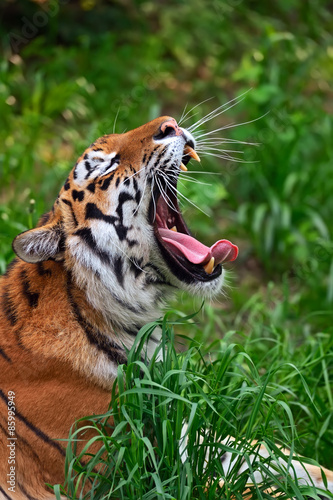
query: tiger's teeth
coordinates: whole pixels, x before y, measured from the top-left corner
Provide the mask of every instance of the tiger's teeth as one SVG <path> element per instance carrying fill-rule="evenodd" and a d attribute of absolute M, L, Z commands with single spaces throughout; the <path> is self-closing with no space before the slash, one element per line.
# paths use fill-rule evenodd
<path fill-rule="evenodd" d="M 184 149 L 184 154 L 187 155 L 191 157 L 195 160 L 199 162 L 201 161 L 198 155 L 193 148 L 187 145 L 186 145 Z"/>
<path fill-rule="evenodd" d="M 215 258 L 213 257 L 211 257 L 210 261 L 204 266 L 203 266 L 207 274 L 211 274 L 213 272 L 214 268 Z"/>
<path fill-rule="evenodd" d="M 185 172 L 189 170 L 187 168 L 182 162 L 180 165 L 180 169 Z"/>
<path fill-rule="evenodd" d="M 177 232 L 178 232 L 177 229 L 177 227 L 176 226 L 172 226 L 174 227 L 170 228 L 172 231 Z"/>

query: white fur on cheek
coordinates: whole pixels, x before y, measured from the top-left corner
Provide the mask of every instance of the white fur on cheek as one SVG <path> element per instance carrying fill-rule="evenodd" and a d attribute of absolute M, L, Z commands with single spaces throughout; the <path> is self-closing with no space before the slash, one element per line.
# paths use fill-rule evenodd
<path fill-rule="evenodd" d="M 116 169 L 119 165 L 119 161 L 113 161 L 118 153 L 114 152 L 107 154 L 102 151 L 96 152 L 92 150 L 85 154 L 84 159 L 79 162 L 76 166 L 74 172 L 74 179 L 77 185 L 81 186 L 83 184 L 89 179 L 90 180 L 96 179 L 97 177 L 102 175 L 106 175 Z"/>

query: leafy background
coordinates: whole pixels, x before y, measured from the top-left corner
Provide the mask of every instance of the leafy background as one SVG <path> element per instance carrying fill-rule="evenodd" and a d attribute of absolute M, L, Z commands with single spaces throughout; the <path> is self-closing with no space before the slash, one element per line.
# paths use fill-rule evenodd
<path fill-rule="evenodd" d="M 1 8 L 2 57 L 0 64 L 0 266 L 2 273 L 12 258 L 11 241 L 20 232 L 35 225 L 40 215 L 49 208 L 76 159 L 91 142 L 102 134 L 131 129 L 161 114 L 167 114 L 179 119 L 186 104 L 188 109 L 209 98 L 194 110 L 199 113 L 183 125 L 190 124 L 216 107 L 248 91 L 241 102 L 215 120 L 210 129 L 244 123 L 222 132 L 226 138 L 258 143 L 238 146 L 243 162 L 234 163 L 204 156 L 200 166 L 191 162 L 190 171 L 212 172 L 217 175 L 193 174 L 198 180 L 212 184 L 208 186 L 183 181 L 182 192 L 207 213 L 208 217 L 185 202 L 183 212 L 193 232 L 209 245 L 218 238 L 228 238 L 239 246 L 240 256 L 229 268 L 229 285 L 224 296 L 205 306 L 188 334 L 204 344 L 221 338 L 241 343 L 263 373 L 274 364 L 295 363 L 311 389 L 317 410 L 300 382 L 290 384 L 296 378 L 287 371 L 280 378 L 286 385 L 285 397 L 291 406 L 299 433 L 298 450 L 329 467 L 333 467 L 333 424 L 332 358 L 333 246 L 332 236 L 333 198 L 332 144 L 333 18 L 331 2 L 323 0 L 282 0 L 274 3 L 239 0 L 148 1 L 66 0 L 3 0 Z M 201 304 L 182 293 L 173 307 L 189 314 Z"/>

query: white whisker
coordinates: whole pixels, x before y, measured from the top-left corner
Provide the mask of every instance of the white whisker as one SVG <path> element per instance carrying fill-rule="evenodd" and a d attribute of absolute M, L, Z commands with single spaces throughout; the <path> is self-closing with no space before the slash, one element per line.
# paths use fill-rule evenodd
<path fill-rule="evenodd" d="M 118 108 L 114 121 L 113 128 L 113 132 L 111 133 L 115 134 L 115 130 L 116 124 L 118 117 L 120 109 L 120 105 L 119 104 Z"/>
<path fill-rule="evenodd" d="M 227 111 L 238 104 L 245 98 L 244 96 L 248 93 L 250 89 L 240 95 L 220 106 L 192 125 L 187 129 L 194 135 L 193 133 L 197 128 L 201 126 L 208 121 L 209 121 Z"/>
<path fill-rule="evenodd" d="M 249 145 L 258 146 L 261 144 L 259 143 L 254 143 L 246 141 L 242 141 L 235 139 L 230 139 L 214 137 L 209 137 L 211 138 L 202 139 L 198 140 L 196 148 L 201 145 L 205 145 L 228 144 L 236 144 Z"/>
<path fill-rule="evenodd" d="M 192 205 L 198 210 L 200 211 L 207 216 L 210 217 L 206 212 L 199 207 L 193 202 L 184 195 L 173 185 L 169 182 L 165 175 L 166 174 L 162 174 L 166 183 L 171 190 L 177 195 L 180 196 L 185 200 Z"/>
<path fill-rule="evenodd" d="M 269 114 L 269 112 L 268 112 L 263 115 L 259 117 L 249 121 L 240 123 L 233 123 L 219 128 L 213 131 L 204 133 L 196 137 L 195 136 L 196 140 L 199 140 L 200 138 L 209 136 L 218 132 L 239 126 L 241 126 L 253 123 L 263 118 Z M 193 134 L 194 136 L 196 135 L 194 134 Z"/>
<path fill-rule="evenodd" d="M 137 171 L 130 176 L 121 181 L 121 184 L 126 181 L 137 175 L 147 167 L 147 165 L 145 165 L 142 167 Z"/>
<path fill-rule="evenodd" d="M 196 179 L 194 179 L 190 177 L 181 177 L 179 181 L 179 182 L 184 181 L 191 182 L 197 184 L 208 186 L 212 186 L 212 184 L 203 182 Z"/>
<path fill-rule="evenodd" d="M 168 177 L 170 177 L 174 179 L 185 180 L 189 182 L 191 182 L 203 185 L 212 186 L 212 184 L 206 183 L 198 180 L 188 175 L 188 173 L 184 173 L 184 176 L 180 174 L 179 176 L 174 174 L 168 174 Z"/>
<path fill-rule="evenodd" d="M 183 113 L 179 121 L 178 122 L 179 125 L 183 122 L 190 118 L 191 117 L 186 118 L 192 111 L 201 105 L 210 100 L 214 98 L 212 97 L 209 98 L 201 102 L 193 107 L 184 115 L 187 105 L 186 103 L 186 105 Z"/>
<path fill-rule="evenodd" d="M 188 103 L 186 103 L 186 104 L 181 115 L 180 119 L 178 120 L 178 124 L 180 124 L 184 118 L 188 113 L 187 112 L 185 116 L 186 109 L 188 105 Z"/>
<path fill-rule="evenodd" d="M 208 217 L 210 217 L 210 215 L 204 211 L 204 210 L 199 207 L 193 202 L 178 190 L 176 190 L 179 196 L 180 196 L 189 203 L 193 206 L 198 210 Z"/>
<path fill-rule="evenodd" d="M 227 160 L 234 162 L 243 163 L 248 163 L 253 164 L 251 163 L 256 163 L 259 161 L 247 161 L 243 159 L 239 158 L 232 157 L 228 155 L 221 155 L 214 153 L 207 152 L 203 152 L 202 155 L 211 156 L 222 159 Z"/>
<path fill-rule="evenodd" d="M 193 174 L 197 174 L 214 175 L 222 175 L 222 173 L 218 172 L 210 172 L 202 171 L 190 170 L 191 175 Z M 189 174 L 186 172 L 180 174 L 181 178 L 184 176 L 186 176 Z"/>
<path fill-rule="evenodd" d="M 148 273 L 138 265 L 137 261 L 133 260 L 122 248 L 115 243 L 115 238 L 113 238 L 112 242 L 112 246 L 113 244 L 129 261 L 144 273 Z"/>
<path fill-rule="evenodd" d="M 156 183 L 163 198 L 166 203 L 170 208 L 176 212 L 178 212 L 177 208 L 174 205 L 163 189 L 163 188 L 158 178 L 157 177 L 158 174 L 161 174 L 161 172 L 157 170 L 155 178 L 156 182 Z M 162 173 L 162 176 L 168 185 L 168 182 Z"/>
<path fill-rule="evenodd" d="M 229 153 L 244 154 L 244 151 L 234 150 L 226 149 L 222 149 L 210 146 L 208 147 L 203 147 L 198 149 L 197 147 L 196 152 L 205 153 L 203 152 L 210 151 L 224 152 Z"/>

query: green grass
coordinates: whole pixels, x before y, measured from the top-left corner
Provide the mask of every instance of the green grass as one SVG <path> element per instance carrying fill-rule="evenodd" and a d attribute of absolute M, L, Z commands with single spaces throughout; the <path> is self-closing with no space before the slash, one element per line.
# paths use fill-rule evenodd
<path fill-rule="evenodd" d="M 229 332 L 223 341 L 216 341 L 208 347 L 200 347 L 197 341 L 191 341 L 188 349 L 181 354 L 176 353 L 173 327 L 181 325 L 189 331 L 198 329 L 192 319 L 182 318 L 174 322 L 166 317 L 159 322 L 147 325 L 139 333 L 136 344 L 129 353 L 128 366 L 119 366 L 109 411 L 104 415 L 80 420 L 80 431 L 73 427 L 68 443 L 66 459 L 67 481 L 65 487 L 56 486 L 57 498 L 62 493 L 69 498 L 100 499 L 114 498 L 128 499 L 139 498 L 144 500 L 159 498 L 182 500 L 196 498 L 241 498 L 247 482 L 254 483 L 251 487 L 256 499 L 269 498 L 265 492 L 269 486 L 284 494 L 279 498 L 318 498 L 315 488 L 299 485 L 287 475 L 283 466 L 276 464 L 269 469 L 270 461 L 284 456 L 277 444 L 288 445 L 293 451 L 299 447 L 302 440 L 302 424 L 311 415 L 312 425 L 316 425 L 322 417 L 322 399 L 330 389 L 326 382 L 325 354 L 333 340 L 317 336 L 315 349 L 310 345 L 300 370 L 286 355 L 281 363 L 281 353 L 286 349 L 286 340 L 276 332 L 274 343 L 261 338 L 261 352 L 251 358 L 258 348 L 258 340 L 249 339 L 246 349 L 236 341 L 235 332 Z M 156 327 L 162 327 L 162 343 L 150 363 L 142 363 L 143 343 Z M 232 451 L 235 462 L 226 475 L 223 471 L 219 456 L 225 451 Z M 270 454 L 269 458 L 256 457 L 251 464 L 249 456 L 257 453 L 257 447 L 250 442 L 254 439 L 265 444 Z M 89 429 L 95 433 L 80 453 L 76 452 L 77 439 L 82 439 L 82 432 Z M 182 458 L 181 444 L 184 435 L 182 431 L 184 420 L 188 422 L 187 437 L 187 459 Z M 254 471 L 260 471 L 266 476 L 262 483 L 256 484 Z M 249 464 L 249 470 L 239 473 L 243 457 Z M 263 354 L 265 342 L 272 345 L 269 356 Z M 90 447 L 97 441 L 101 449 L 93 454 Z M 310 384 L 316 376 L 316 393 Z M 237 445 L 226 438 L 234 435 Z M 225 483 L 222 489 L 218 484 L 221 477 Z M 161 362 L 155 359 L 159 353 L 162 357 Z M 322 429 L 330 423 L 327 417 Z M 316 463 L 312 452 L 310 463 Z"/>
<path fill-rule="evenodd" d="M 0 268 L 2 273 L 13 256 L 11 241 L 20 232 L 35 225 L 40 215 L 49 209 L 78 156 L 97 136 L 112 132 L 117 114 L 116 132 L 134 128 L 163 113 L 179 118 L 184 108 L 214 97 L 197 108 L 186 125 L 247 90 L 245 99 L 209 125 L 209 130 L 233 123 L 250 123 L 223 131 L 225 137 L 259 144 L 239 147 L 245 163 L 235 163 L 202 157 L 202 165 L 189 164 L 192 171 L 212 172 L 217 175 L 192 174 L 210 187 L 185 182 L 180 190 L 211 217 L 206 216 L 187 203 L 182 208 L 191 229 L 206 244 L 227 237 L 240 247 L 239 257 L 231 266 L 226 295 L 205 306 L 190 326 L 176 325 L 177 336 L 186 333 L 194 342 L 187 366 L 184 411 L 190 416 L 194 374 L 198 373 L 206 387 L 214 386 L 212 406 L 227 393 L 237 401 L 237 386 L 244 379 L 246 391 L 233 420 L 224 429 L 215 413 L 199 409 L 190 439 L 195 440 L 195 427 L 206 429 L 216 424 L 224 435 L 247 436 L 252 409 L 243 402 L 255 401 L 262 386 L 269 382 L 250 436 L 273 438 L 267 422 L 271 420 L 274 438 L 289 443 L 294 436 L 296 451 L 333 469 L 333 395 L 332 303 L 333 299 L 333 220 L 332 117 L 333 43 L 331 6 L 329 1 L 282 0 L 277 3 L 211 0 L 157 2 L 134 0 L 111 2 L 100 0 L 61 3 L 58 14 L 49 17 L 48 23 L 14 54 L 10 44 L 10 33 L 22 34 L 23 18 L 31 20 L 42 7 L 31 1 L 5 0 L 1 9 L 0 116 Z M 148 458 L 134 479 L 148 467 L 163 484 L 167 475 L 178 478 L 164 487 L 174 494 L 182 479 L 196 496 L 202 494 L 206 478 L 184 469 L 175 449 L 167 460 L 157 454 L 160 466 L 157 472 L 145 442 L 136 445 Z M 221 380 L 221 393 L 212 382 L 213 368 L 218 371 L 231 344 L 236 353 Z M 171 306 L 188 315 L 201 306 L 195 300 L 180 293 Z M 161 385 L 169 367 L 149 366 L 150 378 Z M 178 401 L 172 400 L 166 421 L 172 426 L 165 431 L 176 437 L 180 429 L 173 426 L 173 413 Z M 180 382 L 175 375 L 167 379 L 167 389 L 177 394 Z M 150 423 L 152 398 L 146 397 L 141 400 Z M 186 355 L 172 356 L 173 369 L 183 365 Z M 131 450 L 132 437 L 122 433 L 119 438 Z M 155 482 L 152 476 L 143 480 L 145 491 Z M 127 413 L 140 422 L 140 416 L 133 407 Z M 125 367 L 118 379 L 133 377 Z M 285 413 L 278 400 L 286 403 L 292 414 Z M 210 364 L 205 353 L 210 349 L 215 363 Z M 158 415 L 160 399 L 154 399 Z M 229 487 L 240 492 L 237 482 Z M 161 411 L 168 411 L 169 406 L 161 404 Z M 203 360 L 197 352 L 198 345 L 203 353 Z M 128 480 L 130 471 L 122 471 Z"/>

